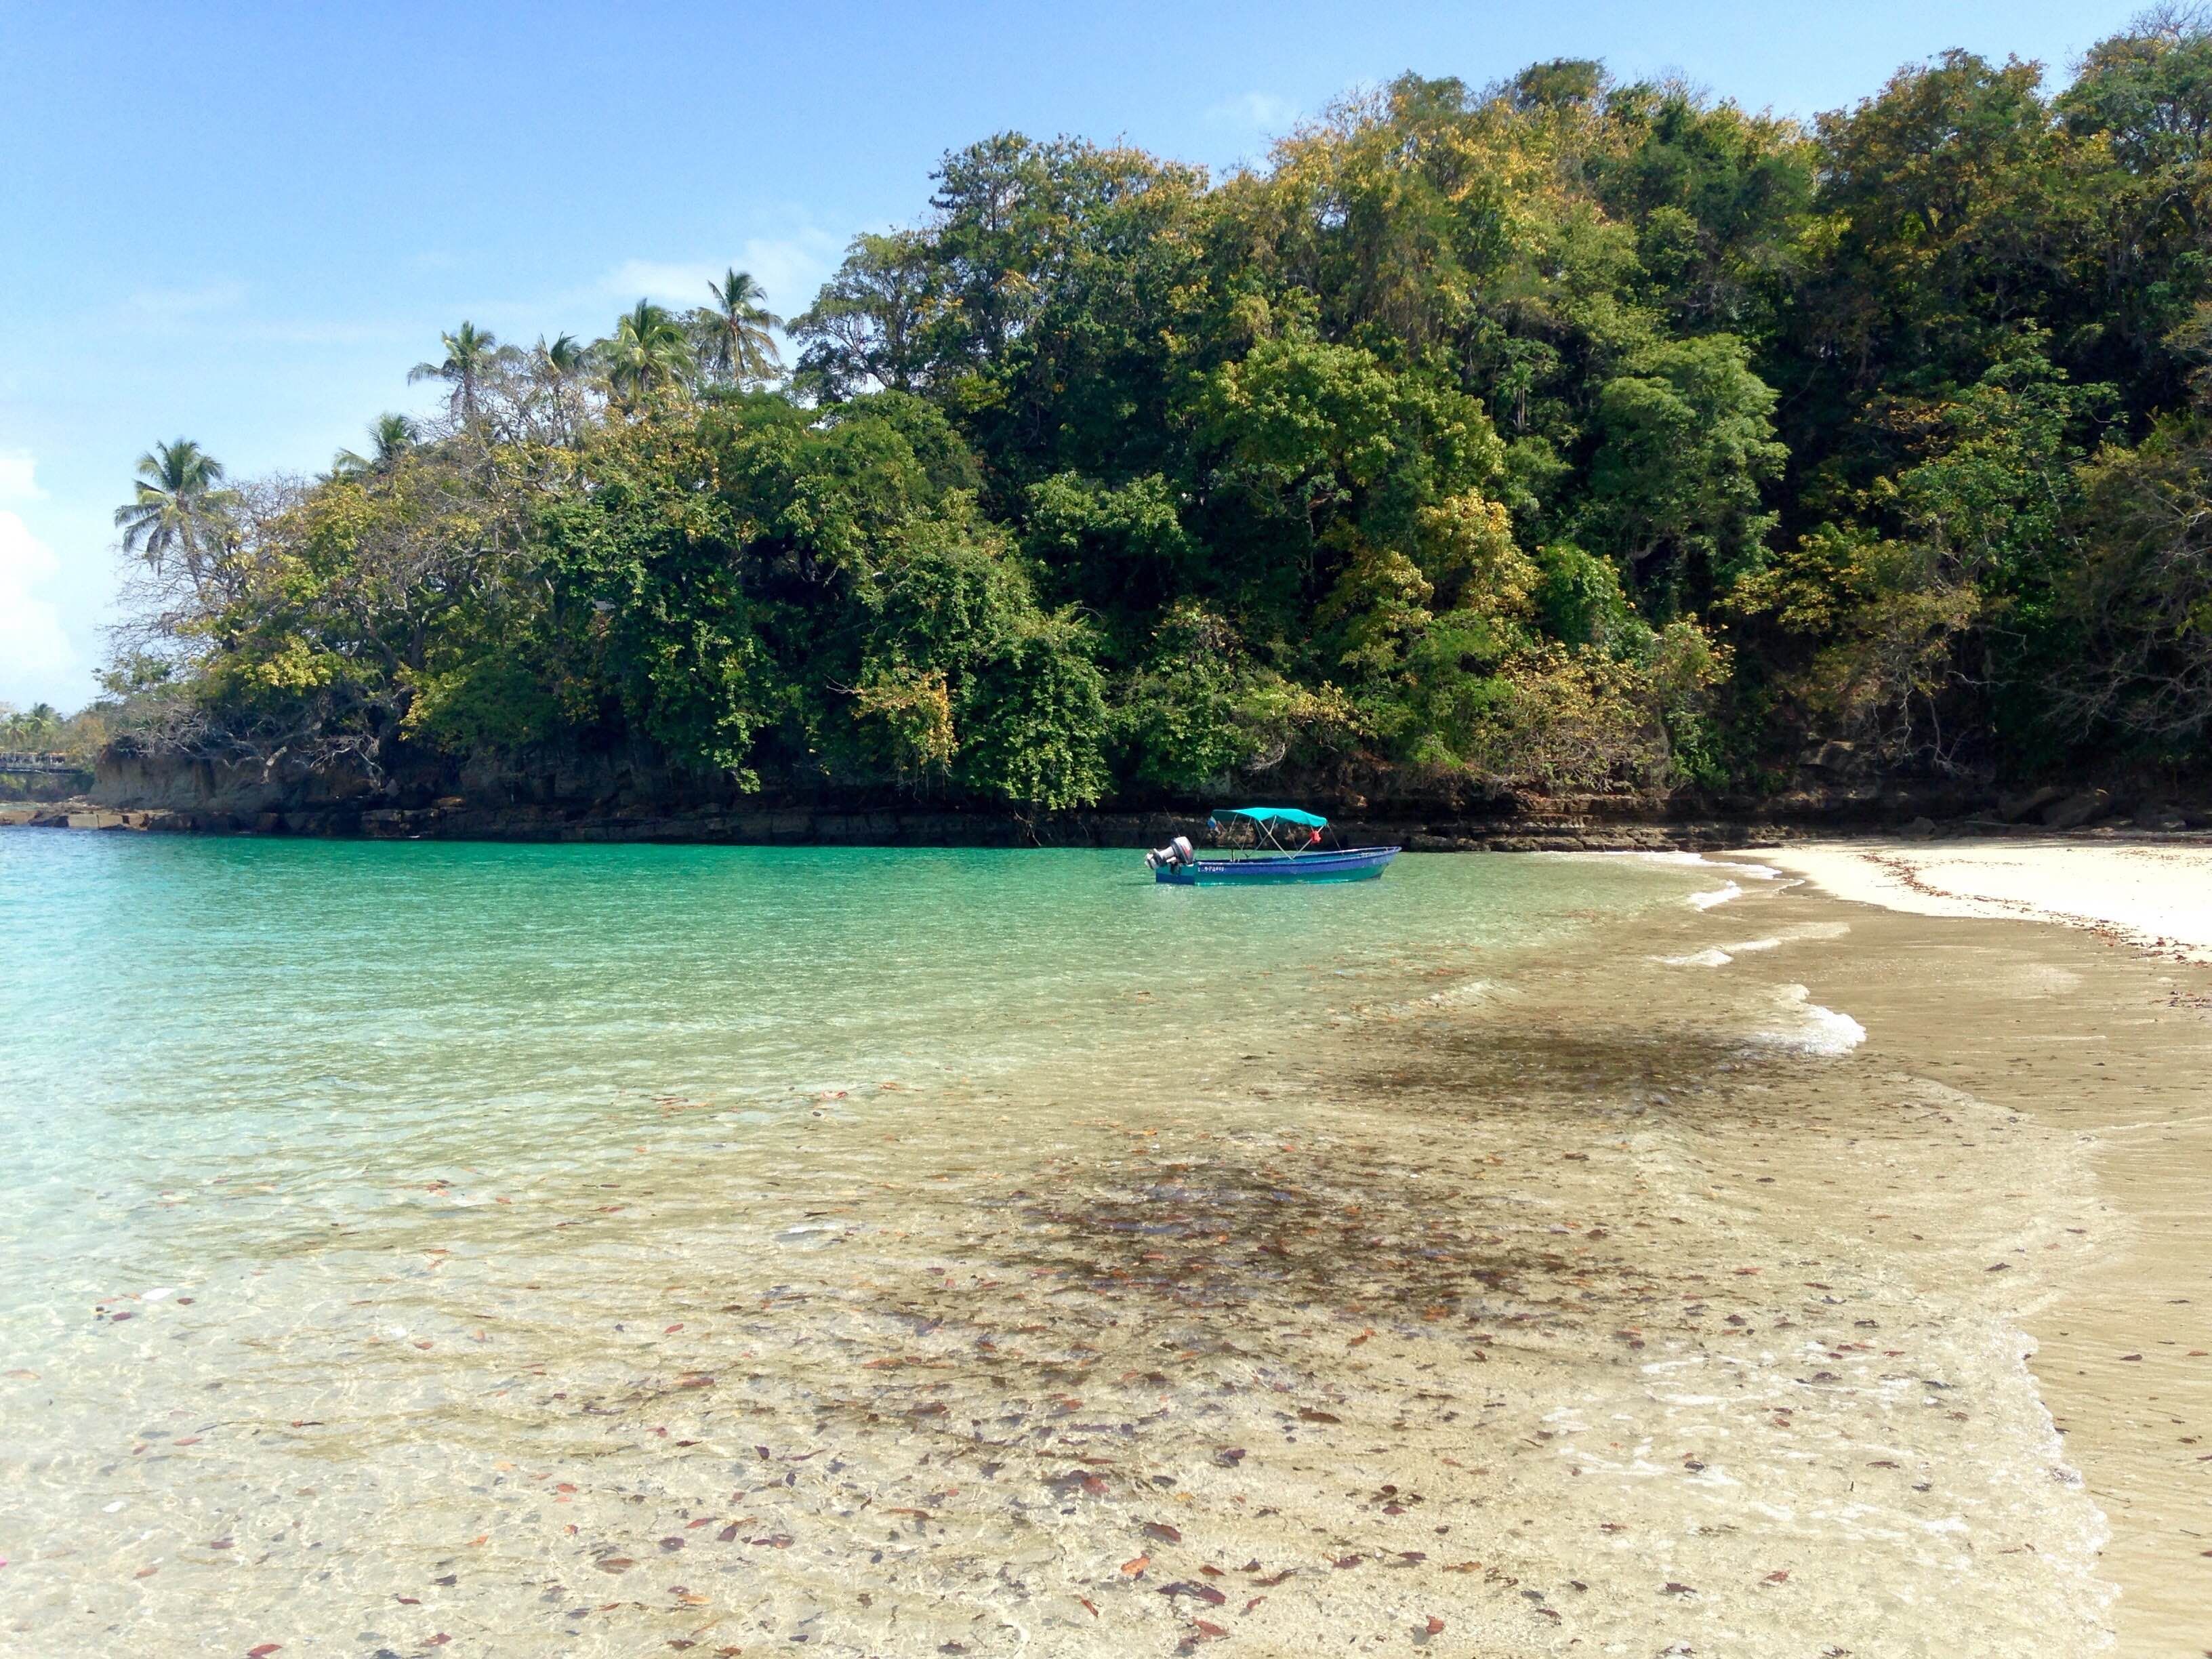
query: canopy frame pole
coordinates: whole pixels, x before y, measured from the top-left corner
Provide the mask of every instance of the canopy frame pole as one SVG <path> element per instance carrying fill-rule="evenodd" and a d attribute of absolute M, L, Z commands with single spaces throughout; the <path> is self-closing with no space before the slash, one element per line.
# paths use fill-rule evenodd
<path fill-rule="evenodd" d="M 1319 847 L 1323 833 L 1329 833 L 1340 848 L 1343 845 L 1342 837 L 1324 817 L 1299 810 L 1269 808 L 1225 808 L 1209 815 L 1207 827 L 1222 842 L 1222 849 L 1232 861 L 1272 854 L 1290 860 Z M 1284 843 L 1279 831 L 1279 823 L 1286 822 L 1309 828 L 1312 834 L 1298 848 Z M 1243 820 L 1251 830 L 1250 843 L 1237 842 L 1227 835 L 1228 826 L 1223 817 Z"/>

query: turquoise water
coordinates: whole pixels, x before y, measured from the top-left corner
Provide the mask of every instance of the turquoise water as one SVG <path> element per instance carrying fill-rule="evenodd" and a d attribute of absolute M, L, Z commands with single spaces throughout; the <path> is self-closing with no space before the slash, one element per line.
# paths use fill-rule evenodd
<path fill-rule="evenodd" d="M 1066 1274 L 1060 1214 L 1115 1215 L 1170 1135 L 1237 1142 L 1277 1158 L 1325 1127 L 1331 1036 L 1405 1006 L 1441 1006 L 1510 961 L 1715 884 L 1711 872 L 1635 860 L 1404 858 L 1381 883 L 1263 892 L 1158 886 L 1133 853 L 533 847 L 173 838 L 14 831 L 0 838 L 0 1325 L 8 1343 L 0 1384 L 0 1650 L 92 1650 L 422 1652 L 631 1654 L 694 1641 L 716 1620 L 844 1652 L 915 1650 L 886 1632 L 934 1621 L 930 1651 L 967 1632 L 1024 1533 L 1026 1498 L 980 1512 L 948 1550 L 874 1568 L 887 1600 L 863 1613 L 830 1592 L 886 1547 L 869 1514 L 934 1515 L 950 1498 L 932 1425 L 975 1381 L 908 1382 L 880 1369 L 945 1326 L 944 1297 L 975 1328 L 1048 1333 L 1065 1315 L 1027 1300 Z M 1021 1364 L 1030 1382 L 1087 1376 L 1108 1340 L 1149 1341 L 1109 1314 Z M 675 1575 L 635 1565 L 683 1547 L 708 1516 L 731 1559 Z M 770 1453 L 801 1464 L 764 1498 L 745 1480 Z"/>
<path fill-rule="evenodd" d="M 11 1173 L 10 1246 L 65 1237 L 118 1267 L 158 1249 L 166 1224 L 145 1200 L 224 1175 L 307 1182 L 294 1196 L 344 1208 L 344 1186 L 385 1164 L 417 1170 L 444 1159 L 591 1156 L 676 1096 L 772 1121 L 817 1095 L 880 1085 L 1081 1092 L 1103 1069 L 1121 1087 L 1215 1060 L 1345 1007 L 1672 895 L 1713 884 L 1710 874 L 1629 861 L 1405 857 L 1381 884 L 1279 891 L 1200 892 L 1158 886 L 1127 853 L 533 847 L 166 839 L 29 833 L 0 837 L 0 1157 Z M 21 1296 L 53 1279 L 35 1249 L 0 1296 Z"/>

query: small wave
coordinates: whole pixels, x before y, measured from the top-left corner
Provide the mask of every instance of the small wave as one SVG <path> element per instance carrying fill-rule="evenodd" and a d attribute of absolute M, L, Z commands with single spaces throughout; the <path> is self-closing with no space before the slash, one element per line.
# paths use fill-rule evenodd
<path fill-rule="evenodd" d="M 1687 966 L 1717 967 L 1728 965 L 1738 955 L 1777 949 L 1784 941 L 1778 937 L 1770 937 L 1709 947 L 1684 955 L 1659 957 L 1653 959 L 1665 965 L 1682 967 Z M 1705 900 L 1700 908 L 1723 902 L 1723 897 L 1711 895 L 1698 895 L 1692 897 L 1691 902 L 1697 904 Z"/>
<path fill-rule="evenodd" d="M 1742 896 L 1743 890 L 1738 884 L 1731 880 L 1718 889 L 1688 895 L 1686 902 L 1701 910 L 1708 909 Z"/>
<path fill-rule="evenodd" d="M 1652 852 L 1647 851 L 1618 855 L 1636 858 L 1648 862 L 1708 868 L 1764 881 L 1778 879 L 1784 873 L 1776 867 L 1743 860 L 1714 856 L 1702 853 L 1682 851 Z"/>
<path fill-rule="evenodd" d="M 1791 1018 L 1789 1028 L 1758 1033 L 1753 1040 L 1761 1045 L 1815 1056 L 1838 1056 L 1850 1053 L 1865 1041 L 1866 1029 L 1852 1017 L 1809 1001 L 1808 989 L 1801 984 L 1780 988 L 1779 995 Z"/>
<path fill-rule="evenodd" d="M 1716 863 L 1716 867 L 1739 872 L 1752 878 L 1761 880 L 1778 880 L 1784 874 L 1780 869 L 1756 863 L 1731 860 L 1709 861 Z"/>
<path fill-rule="evenodd" d="M 1807 1005 L 1807 1012 L 1814 1028 L 1804 1044 L 1809 1052 L 1832 1054 L 1847 1054 L 1864 1042 L 1867 1034 L 1864 1026 L 1850 1016 L 1816 1005 Z"/>

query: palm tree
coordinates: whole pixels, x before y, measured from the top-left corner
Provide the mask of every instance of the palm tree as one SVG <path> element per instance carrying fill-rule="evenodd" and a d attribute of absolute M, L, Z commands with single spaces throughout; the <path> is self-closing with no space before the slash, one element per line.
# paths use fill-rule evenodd
<path fill-rule="evenodd" d="M 18 710 L 9 704 L 0 702 L 0 744 L 14 750 L 32 750 L 52 746 L 60 736 L 61 716 L 57 709 L 50 704 L 40 701 L 27 710 Z"/>
<path fill-rule="evenodd" d="M 548 345 L 541 338 L 540 349 L 545 362 L 557 377 L 563 380 L 572 380 L 580 374 L 589 362 L 588 350 L 570 334 L 564 332 Z"/>
<path fill-rule="evenodd" d="M 601 345 L 609 385 L 617 398 L 632 405 L 659 387 L 681 380 L 690 364 L 690 345 L 681 324 L 665 308 L 641 298 L 632 310 L 618 318 L 612 337 Z"/>
<path fill-rule="evenodd" d="M 698 333 L 700 364 L 711 374 L 744 385 L 770 378 L 781 369 L 780 356 L 770 330 L 781 326 L 783 319 L 764 309 L 765 291 L 750 274 L 730 268 L 722 282 L 708 283 L 714 304 L 696 308 L 691 314 L 692 325 Z"/>
<path fill-rule="evenodd" d="M 133 501 L 114 511 L 114 524 L 122 530 L 125 550 L 139 554 L 157 574 L 173 561 L 181 563 L 196 590 L 204 591 L 205 577 L 221 550 L 230 496 L 220 488 L 225 475 L 223 466 L 192 441 L 180 437 L 171 443 L 158 443 L 137 462 Z"/>
<path fill-rule="evenodd" d="M 455 331 L 441 335 L 446 355 L 441 362 L 417 363 L 408 374 L 410 384 L 433 379 L 443 380 L 450 386 L 449 402 L 452 411 L 465 420 L 474 421 L 478 412 L 477 399 L 482 383 L 503 357 L 495 337 L 488 331 L 480 331 L 465 319 Z"/>
<path fill-rule="evenodd" d="M 334 459 L 331 470 L 334 477 L 356 477 L 390 471 L 403 454 L 419 441 L 420 432 L 414 422 L 398 413 L 386 413 L 379 416 L 368 428 L 372 441 L 372 452 L 368 457 L 350 450 L 340 450 Z"/>
<path fill-rule="evenodd" d="M 564 332 L 550 342 L 540 335 L 530 356 L 532 381 L 547 394 L 556 422 L 573 439 L 585 416 L 581 382 L 594 362 L 594 350 L 577 340 L 574 335 Z"/>

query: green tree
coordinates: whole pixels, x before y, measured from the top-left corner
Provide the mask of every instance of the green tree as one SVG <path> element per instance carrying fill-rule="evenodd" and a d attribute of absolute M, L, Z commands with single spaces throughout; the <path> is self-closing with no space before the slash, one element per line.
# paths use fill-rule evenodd
<path fill-rule="evenodd" d="M 2212 294 L 2212 254 L 2208 254 L 2208 231 L 2212 231 L 2212 30 L 2205 10 L 2170 7 L 2150 13 L 2125 32 L 2091 48 L 2074 83 L 2054 101 L 2065 128 L 2091 156 L 2108 152 L 2114 166 L 2100 169 L 2093 185 L 2102 220 L 2096 293 L 2080 331 L 2082 375 L 2116 381 L 2138 431 L 2154 410 L 2185 403 L 2187 357 L 2172 342 L 2195 307 Z"/>
<path fill-rule="evenodd" d="M 408 372 L 410 384 L 431 379 L 441 381 L 447 386 L 449 410 L 455 418 L 472 422 L 479 417 L 484 385 L 503 361 L 502 350 L 495 335 L 464 320 L 454 331 L 440 336 L 445 354 L 439 361 L 420 362 Z"/>
<path fill-rule="evenodd" d="M 2138 176 L 2186 174 L 2212 159 L 2212 21 L 2203 8 L 2168 5 L 2148 11 L 2126 32 L 2098 43 L 2085 55 L 2077 79 L 2055 102 L 2069 131 L 2106 137 L 2120 165 Z"/>
<path fill-rule="evenodd" d="M 51 746 L 60 737 L 63 723 L 59 712 L 52 705 L 42 701 L 24 710 L 0 702 L 0 747 L 15 750 L 43 750 Z"/>
<path fill-rule="evenodd" d="M 691 365 L 690 344 L 682 325 L 670 311 L 641 298 L 631 310 L 618 318 L 612 335 L 599 347 L 600 358 L 612 395 L 626 407 L 634 409 L 657 392 L 682 384 Z"/>
<path fill-rule="evenodd" d="M 771 331 L 782 325 L 783 320 L 764 308 L 765 293 L 750 274 L 731 268 L 721 281 L 708 283 L 714 303 L 694 310 L 691 321 L 697 336 L 699 361 L 710 375 L 743 387 L 767 381 L 781 372 L 780 355 Z"/>
<path fill-rule="evenodd" d="M 793 337 L 805 343 L 797 374 L 800 384 L 828 401 L 841 401 L 878 386 L 906 392 L 921 390 L 929 380 L 924 343 L 935 304 L 931 287 L 935 261 L 932 241 L 920 232 L 896 232 L 885 234 L 864 234 L 853 240 L 838 270 L 821 290 L 811 306 L 790 324 Z"/>
<path fill-rule="evenodd" d="M 589 351 L 573 334 L 563 332 L 549 343 L 541 339 L 539 349 L 544 363 L 552 374 L 564 380 L 572 380 L 587 370 L 590 360 Z"/>
<path fill-rule="evenodd" d="M 225 469 L 195 441 L 182 438 L 157 445 L 137 459 L 132 501 L 115 510 L 114 522 L 123 532 L 123 549 L 141 556 L 158 576 L 181 571 L 196 592 L 205 593 L 222 552 L 232 497 L 222 487 Z"/>
<path fill-rule="evenodd" d="M 1591 465 L 1589 522 L 1595 536 L 1649 580 L 1653 562 L 1668 561 L 1670 590 L 1693 599 L 1723 590 L 1760 564 L 1777 515 L 1763 507 L 1763 488 L 1779 476 L 1787 452 L 1774 434 L 1775 392 L 1750 368 L 1745 347 L 1731 335 L 1717 334 L 1650 347 L 1630 360 L 1629 371 L 1602 383 L 1596 411 L 1601 442 Z"/>
<path fill-rule="evenodd" d="M 1803 669 L 1785 681 L 1815 726 L 1875 744 L 1890 756 L 1953 768 L 2032 756 L 2049 735 L 2050 694 L 2069 649 L 2053 598 L 2070 585 L 2082 451 L 2074 434 L 2113 389 L 2072 385 L 2031 337 L 1956 397 L 1899 405 L 1889 416 L 1913 463 L 1862 493 L 1853 519 L 1818 527 L 1732 598 L 1735 604 L 1765 614 L 1814 649 Z"/>
<path fill-rule="evenodd" d="M 368 456 L 351 450 L 340 450 L 333 459 L 332 471 L 335 476 L 355 477 L 386 472 L 420 441 L 420 433 L 415 422 L 401 414 L 387 413 L 379 416 L 368 428 L 372 447 Z"/>

